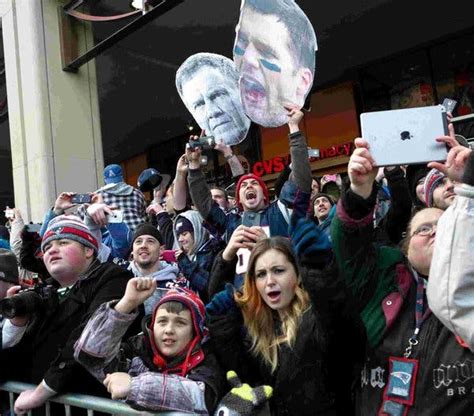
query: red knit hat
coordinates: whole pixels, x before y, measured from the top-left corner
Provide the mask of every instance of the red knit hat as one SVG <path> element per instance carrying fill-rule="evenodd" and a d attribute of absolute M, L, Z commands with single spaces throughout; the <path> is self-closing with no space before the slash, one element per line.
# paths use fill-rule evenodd
<path fill-rule="evenodd" d="M 205 326 L 205 307 L 202 301 L 196 293 L 186 288 L 172 288 L 165 294 L 155 306 L 149 326 L 150 334 L 150 341 L 153 352 L 153 362 L 165 373 L 180 373 L 183 377 L 192 369 L 201 363 L 204 358 L 204 354 L 200 346 L 201 342 L 207 335 L 207 329 Z M 154 324 L 158 310 L 162 304 L 173 301 L 181 303 L 190 311 L 192 319 L 194 332 L 194 337 L 191 341 L 177 356 L 183 356 L 183 360 L 175 365 L 168 363 L 166 358 L 162 356 L 154 340 Z"/>
<path fill-rule="evenodd" d="M 435 189 L 442 184 L 445 177 L 443 173 L 433 168 L 427 175 L 425 179 L 424 186 L 425 205 L 428 207 L 434 207 L 433 194 Z"/>
<path fill-rule="evenodd" d="M 235 196 L 236 200 L 236 203 L 240 210 L 242 207 L 240 201 L 240 188 L 243 181 L 250 179 L 256 180 L 262 188 L 264 199 L 265 204 L 269 204 L 269 196 L 268 189 L 264 181 L 259 177 L 253 174 L 248 174 L 240 177 L 237 183 L 236 188 Z"/>

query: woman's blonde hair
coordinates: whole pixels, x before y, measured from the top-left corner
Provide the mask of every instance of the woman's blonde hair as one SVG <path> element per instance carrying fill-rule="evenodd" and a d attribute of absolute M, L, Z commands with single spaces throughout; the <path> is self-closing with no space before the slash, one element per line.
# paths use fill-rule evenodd
<path fill-rule="evenodd" d="M 294 344 L 303 313 L 309 308 L 309 295 L 301 286 L 301 280 L 299 276 L 299 270 L 296 258 L 289 240 L 282 237 L 273 237 L 268 239 L 260 240 L 253 249 L 249 260 L 248 270 L 244 282 L 242 293 L 236 292 L 235 299 L 237 304 L 241 307 L 245 325 L 252 340 L 252 353 L 261 357 L 271 368 L 272 373 L 276 370 L 278 363 L 278 351 L 281 344 L 287 343 L 291 348 Z M 255 268 L 257 259 L 266 252 L 272 249 L 277 250 L 284 255 L 294 268 L 298 281 L 294 297 L 282 319 L 281 326 L 281 336 L 276 333 L 272 309 L 263 301 L 256 287 Z"/>

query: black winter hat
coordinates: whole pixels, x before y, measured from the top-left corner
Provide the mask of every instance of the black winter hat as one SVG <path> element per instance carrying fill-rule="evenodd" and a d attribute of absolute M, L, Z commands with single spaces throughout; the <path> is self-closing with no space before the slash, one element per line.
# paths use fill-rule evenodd
<path fill-rule="evenodd" d="M 335 203 L 335 202 L 332 196 L 328 194 L 320 192 L 321 193 L 316 194 L 312 199 L 312 204 L 313 206 L 317 198 L 325 197 L 328 200 L 332 207 Z"/>
<path fill-rule="evenodd" d="M 161 234 L 157 228 L 152 225 L 147 223 L 143 223 L 137 227 L 135 232 L 133 236 L 132 245 L 137 238 L 143 235 L 150 235 L 157 239 L 157 241 L 161 244 L 163 244 L 163 240 Z"/>

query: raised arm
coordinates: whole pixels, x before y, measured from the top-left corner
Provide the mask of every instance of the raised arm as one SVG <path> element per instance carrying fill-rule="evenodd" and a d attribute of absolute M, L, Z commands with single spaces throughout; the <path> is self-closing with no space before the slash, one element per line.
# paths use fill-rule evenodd
<path fill-rule="evenodd" d="M 215 145 L 214 149 L 222 153 L 223 156 L 230 168 L 231 169 L 232 177 L 237 177 L 243 175 L 245 172 L 243 167 L 240 161 L 236 155 L 234 155 L 231 147 L 225 144 L 223 140 L 221 140 Z"/>
<path fill-rule="evenodd" d="M 386 216 L 384 223 L 386 228 L 387 233 L 390 240 L 393 244 L 397 244 L 401 241 L 403 233 L 408 225 L 411 215 L 412 204 L 407 181 L 403 171 L 400 167 L 395 167 L 391 168 L 385 168 L 384 170 L 391 196 L 391 204 Z"/>
<path fill-rule="evenodd" d="M 86 368 L 94 377 L 103 382 L 107 373 L 119 371 L 129 370 L 118 364 L 124 360 L 118 360 L 119 353 L 122 339 L 131 323 L 138 317 L 138 307 L 156 291 L 156 280 L 148 278 L 133 278 L 128 281 L 125 293 L 118 302 L 108 302 L 101 305 L 89 320 L 74 346 L 74 358 Z"/>
<path fill-rule="evenodd" d="M 312 179 L 311 174 L 311 170 L 309 162 L 308 149 L 306 139 L 300 130 L 300 125 L 303 117 L 303 113 L 298 107 L 288 107 L 289 123 L 288 121 L 289 133 L 289 139 L 291 159 L 291 166 L 292 172 L 289 179 L 294 181 L 296 185 L 301 191 L 311 193 L 311 183 Z"/>
<path fill-rule="evenodd" d="M 380 306 L 383 300 L 389 294 L 395 275 L 395 266 L 403 260 L 403 256 L 398 249 L 387 247 L 375 248 L 373 244 L 373 210 L 375 205 L 377 189 L 373 182 L 377 172 L 366 141 L 362 139 L 355 139 L 356 149 L 349 160 L 348 171 L 351 185 L 344 184 L 343 191 L 331 226 L 333 249 L 342 278 L 353 297 L 366 327 L 369 341 L 373 345 L 379 341 L 385 329 L 381 323 L 384 322 L 383 310 Z"/>
<path fill-rule="evenodd" d="M 191 149 L 189 146 L 186 151 L 186 157 L 188 161 L 188 165 L 189 169 L 188 174 L 188 184 L 192 201 L 198 211 L 206 222 L 213 226 L 221 236 L 225 234 L 229 218 L 219 207 L 217 203 L 213 201 L 211 193 L 205 177 L 201 170 L 201 151 L 199 148 Z"/>
<path fill-rule="evenodd" d="M 174 181 L 174 193 L 173 197 L 174 201 L 174 206 L 175 210 L 179 212 L 186 209 L 187 203 L 187 181 L 188 167 L 186 163 L 186 156 L 184 153 L 178 160 L 176 171 L 176 175 Z"/>

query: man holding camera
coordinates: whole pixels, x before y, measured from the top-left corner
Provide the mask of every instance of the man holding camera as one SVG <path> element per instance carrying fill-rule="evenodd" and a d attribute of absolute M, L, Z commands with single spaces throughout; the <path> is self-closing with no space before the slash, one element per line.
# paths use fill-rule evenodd
<path fill-rule="evenodd" d="M 0 353 L 0 368 L 2 368 L 2 378 L 21 380 L 38 384 L 35 389 L 22 392 L 15 403 L 15 412 L 20 414 L 40 406 L 51 397 L 58 393 L 76 391 L 92 394 L 104 393 L 103 387 L 74 360 L 73 347 L 89 318 L 101 304 L 122 296 L 131 274 L 115 265 L 108 263 L 101 263 L 97 260 L 98 242 L 80 219 L 75 216 L 61 215 L 50 222 L 41 242 L 45 265 L 53 278 L 31 290 L 20 292 L 21 286 L 15 286 L 8 291 L 11 318 L 3 327 L 3 349 Z"/>

